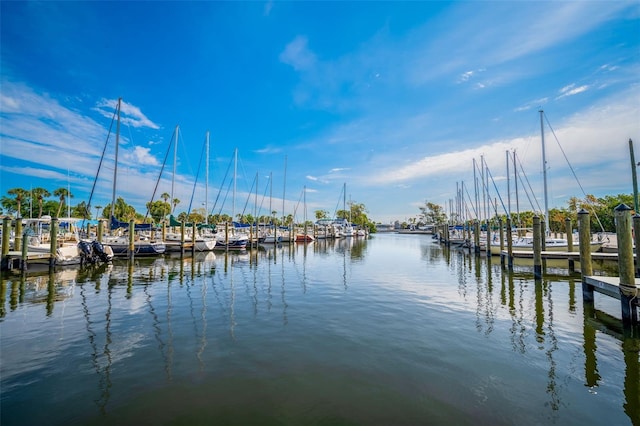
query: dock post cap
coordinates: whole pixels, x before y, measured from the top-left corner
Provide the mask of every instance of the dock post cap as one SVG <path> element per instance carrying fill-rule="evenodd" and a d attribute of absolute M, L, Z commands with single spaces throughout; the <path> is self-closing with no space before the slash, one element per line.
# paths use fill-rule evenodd
<path fill-rule="evenodd" d="M 614 210 L 615 211 L 627 211 L 632 210 L 630 207 L 623 203 L 619 204 Z"/>
<path fill-rule="evenodd" d="M 585 215 L 583 214 L 589 214 L 589 212 L 585 209 L 583 208 L 582 207 L 578 213 L 579 215 L 581 214 Z"/>

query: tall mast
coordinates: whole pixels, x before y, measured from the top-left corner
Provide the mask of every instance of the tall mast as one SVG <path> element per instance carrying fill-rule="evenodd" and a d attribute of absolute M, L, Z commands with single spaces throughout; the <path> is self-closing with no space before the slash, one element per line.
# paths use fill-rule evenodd
<path fill-rule="evenodd" d="M 506 151 L 506 165 L 507 187 L 507 206 L 508 204 L 507 212 L 509 219 L 511 216 L 511 200 L 510 183 L 510 179 L 509 166 L 510 160 L 509 151 Z"/>
<path fill-rule="evenodd" d="M 346 181 L 343 185 L 343 209 L 345 216 L 345 221 L 346 219 Z"/>
<path fill-rule="evenodd" d="M 208 193 L 209 171 L 209 138 L 210 134 L 208 130 L 206 133 L 206 164 L 205 171 L 206 169 L 205 186 L 205 224 L 208 224 Z"/>
<path fill-rule="evenodd" d="M 234 153 L 234 171 L 233 190 L 232 219 L 232 223 L 235 219 L 235 203 L 236 199 L 237 169 L 237 158 L 238 150 L 239 149 L 235 148 Z"/>
<path fill-rule="evenodd" d="M 285 154 L 284 173 L 283 193 L 282 208 L 282 218 L 283 218 L 282 223 L 283 227 L 285 224 L 285 204 L 286 184 L 286 179 L 287 161 L 287 157 Z"/>
<path fill-rule="evenodd" d="M 514 173 L 515 191 L 516 211 L 518 218 L 518 226 L 520 226 L 520 217 L 519 204 L 518 183 L 518 174 L 516 160 L 516 152 L 514 148 L 513 155 L 513 163 Z"/>
<path fill-rule="evenodd" d="M 170 200 L 172 208 L 171 207 L 171 212 L 173 215 L 175 207 L 175 206 L 173 202 L 174 200 L 174 188 L 176 171 L 177 157 L 177 153 L 178 135 L 179 127 L 180 126 L 176 125 L 174 135 L 174 159 L 172 179 L 171 192 L 171 200 Z"/>
<path fill-rule="evenodd" d="M 540 116 L 541 137 L 542 153 L 543 176 L 544 186 L 544 191 L 545 223 L 545 233 L 549 233 L 549 218 L 548 203 L 547 180 L 547 168 L 545 148 L 544 130 L 543 119 L 544 110 L 539 110 Z"/>
<path fill-rule="evenodd" d="M 110 211 L 111 217 L 115 217 L 115 209 L 116 187 L 117 174 L 118 158 L 119 138 L 120 132 L 120 118 L 121 104 L 122 98 L 118 98 L 117 113 L 116 138 L 114 169 L 113 187 L 112 190 L 111 213 Z M 108 222 L 111 223 L 111 221 Z"/>

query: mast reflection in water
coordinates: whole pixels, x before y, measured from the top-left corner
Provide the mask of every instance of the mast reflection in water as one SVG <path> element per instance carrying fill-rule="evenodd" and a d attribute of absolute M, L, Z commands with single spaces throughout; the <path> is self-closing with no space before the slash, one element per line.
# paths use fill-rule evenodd
<path fill-rule="evenodd" d="M 369 239 L 318 240 L 312 243 L 262 247 L 242 253 L 197 253 L 193 256 L 122 260 L 98 267 L 3 276 L 0 292 L 1 425 L 48 424 L 302 424 L 306 423 L 405 424 L 640 424 L 640 371 L 638 330 L 621 327 L 618 300 L 599 298 L 596 307 L 582 302 L 579 277 L 556 265 L 539 282 L 523 267 L 508 275 L 497 261 L 442 247 L 426 235 L 378 234 Z"/>

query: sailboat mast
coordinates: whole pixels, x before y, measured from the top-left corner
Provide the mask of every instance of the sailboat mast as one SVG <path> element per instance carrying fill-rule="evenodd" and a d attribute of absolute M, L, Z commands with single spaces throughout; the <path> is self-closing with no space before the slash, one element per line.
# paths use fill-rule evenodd
<path fill-rule="evenodd" d="M 511 216 L 511 202 L 510 181 L 510 175 L 509 168 L 510 158 L 509 151 L 505 151 L 506 155 L 506 165 L 507 187 L 507 203 L 508 205 L 507 214 L 510 219 Z"/>
<path fill-rule="evenodd" d="M 542 153 L 543 176 L 544 186 L 544 192 L 545 222 L 545 232 L 548 233 L 549 231 L 549 218 L 548 201 L 547 178 L 547 168 L 545 148 L 544 130 L 543 119 L 544 110 L 539 110 L 540 116 L 541 137 Z"/>
<path fill-rule="evenodd" d="M 286 181 L 287 161 L 287 157 L 285 154 L 284 173 L 283 194 L 283 198 L 282 203 L 283 207 L 282 208 L 282 219 L 283 217 L 282 224 L 284 227 L 285 223 L 285 201 L 286 185 Z"/>
<path fill-rule="evenodd" d="M 516 160 L 516 152 L 514 148 L 513 155 L 513 162 L 514 174 L 515 190 L 516 212 L 518 219 L 518 226 L 520 226 L 520 217 L 519 204 L 518 183 L 518 174 Z"/>
<path fill-rule="evenodd" d="M 114 173 L 112 193 L 111 210 L 110 215 L 115 218 L 115 209 L 116 187 L 117 176 L 118 156 L 119 141 L 120 129 L 120 117 L 122 97 L 118 99 L 117 112 L 116 135 L 115 157 L 114 166 Z M 111 226 L 108 227 L 111 229 Z M 111 223 L 111 221 L 108 222 Z"/>
<path fill-rule="evenodd" d="M 205 182 L 205 224 L 208 224 L 208 193 L 209 171 L 209 138 L 210 134 L 208 130 L 206 133 L 206 160 L 205 175 L 206 173 Z"/>
<path fill-rule="evenodd" d="M 176 170 L 177 160 L 177 153 L 178 135 L 179 127 L 177 124 L 175 128 L 174 141 L 174 159 L 172 179 L 171 192 L 171 204 L 172 208 L 171 210 L 172 214 L 174 213 L 175 205 L 173 202 L 174 198 L 174 190 Z"/>
<path fill-rule="evenodd" d="M 234 172 L 233 189 L 232 220 L 233 223 L 235 216 L 236 189 L 237 179 L 237 158 L 238 150 L 239 149 L 235 148 L 234 153 Z"/>
<path fill-rule="evenodd" d="M 343 209 L 345 217 L 345 221 L 346 219 L 346 181 L 343 185 Z"/>

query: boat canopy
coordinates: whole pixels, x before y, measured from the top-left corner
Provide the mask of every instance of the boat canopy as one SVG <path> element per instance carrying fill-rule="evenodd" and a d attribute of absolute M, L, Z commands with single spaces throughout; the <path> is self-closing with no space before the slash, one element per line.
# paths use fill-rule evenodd
<path fill-rule="evenodd" d="M 128 228 L 130 223 L 126 222 L 118 221 L 114 216 L 111 216 L 111 228 L 109 229 Z M 153 226 L 152 224 L 134 224 L 134 231 L 148 230 L 152 230 Z"/>

